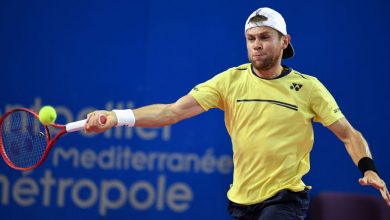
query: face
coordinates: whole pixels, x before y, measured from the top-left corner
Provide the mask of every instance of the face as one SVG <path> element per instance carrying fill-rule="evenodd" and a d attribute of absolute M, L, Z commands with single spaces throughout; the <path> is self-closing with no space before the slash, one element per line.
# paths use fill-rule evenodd
<path fill-rule="evenodd" d="M 290 35 L 283 36 L 277 31 L 269 27 L 264 26 L 262 27 L 255 27 L 247 30 L 245 34 L 248 54 L 249 61 L 251 62 L 255 69 L 260 70 L 268 70 L 278 65 L 280 65 L 283 51 L 288 46 L 290 39 Z"/>

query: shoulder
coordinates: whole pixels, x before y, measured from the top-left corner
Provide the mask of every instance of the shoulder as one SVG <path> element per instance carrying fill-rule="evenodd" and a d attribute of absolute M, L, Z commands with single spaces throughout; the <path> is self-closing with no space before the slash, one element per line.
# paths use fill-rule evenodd
<path fill-rule="evenodd" d="M 303 83 L 308 84 L 314 86 L 322 85 L 322 84 L 319 79 L 315 76 L 310 74 L 305 74 L 298 71 L 294 69 L 291 69 L 291 71 L 290 76 L 296 79 L 301 81 Z"/>
<path fill-rule="evenodd" d="M 247 75 L 246 72 L 247 74 L 250 70 L 250 68 L 251 68 L 249 63 L 245 64 L 244 64 L 234 67 L 232 67 L 228 69 L 221 73 L 227 77 L 232 78 L 242 77 Z"/>
<path fill-rule="evenodd" d="M 230 74 L 239 74 L 243 72 L 249 71 L 250 69 L 250 64 L 248 63 L 244 64 L 238 66 L 232 67 L 228 69 L 221 73 Z"/>
<path fill-rule="evenodd" d="M 316 81 L 318 80 L 315 76 L 307 74 L 302 73 L 294 69 L 291 69 L 291 74 L 293 77 L 302 78 L 304 80 L 306 80 L 310 82 L 311 81 Z"/>
<path fill-rule="evenodd" d="M 247 63 L 234 67 L 233 67 L 228 70 L 235 72 L 246 71 L 250 69 L 250 64 L 248 63 Z"/>
<path fill-rule="evenodd" d="M 248 71 L 250 71 L 250 64 L 243 64 L 238 66 L 229 68 L 222 72 L 214 76 L 212 79 L 219 80 L 227 80 L 236 79 L 245 76 Z"/>
<path fill-rule="evenodd" d="M 325 87 L 320 81 L 317 77 L 310 74 L 305 74 L 298 71 L 290 68 L 291 70 L 290 74 L 289 75 L 289 79 L 293 81 L 295 83 L 300 85 L 306 87 L 309 94 L 312 94 L 314 92 L 319 91 L 326 90 Z"/>

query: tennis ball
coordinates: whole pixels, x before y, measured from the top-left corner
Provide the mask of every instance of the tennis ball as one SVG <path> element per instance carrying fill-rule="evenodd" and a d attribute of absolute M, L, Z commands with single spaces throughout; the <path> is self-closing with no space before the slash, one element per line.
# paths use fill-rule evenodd
<path fill-rule="evenodd" d="M 42 124 L 46 125 L 53 124 L 55 121 L 57 117 L 57 114 L 55 110 L 52 106 L 45 106 L 41 108 L 39 112 L 39 120 L 40 120 Z"/>

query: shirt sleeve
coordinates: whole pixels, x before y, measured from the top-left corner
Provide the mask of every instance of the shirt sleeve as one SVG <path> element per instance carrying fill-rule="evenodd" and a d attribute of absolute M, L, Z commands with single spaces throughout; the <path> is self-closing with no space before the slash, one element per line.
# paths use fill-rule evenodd
<path fill-rule="evenodd" d="M 322 123 L 324 126 L 328 126 L 335 122 L 339 119 L 344 117 L 344 116 L 335 100 L 331 94 L 326 88 L 318 79 L 314 78 L 314 83 L 310 100 L 310 106 L 315 115 L 313 121 Z"/>
<path fill-rule="evenodd" d="M 200 104 L 202 108 L 206 111 L 212 108 L 218 108 L 222 110 L 224 109 L 224 89 L 226 85 L 224 81 L 224 75 L 226 75 L 222 73 L 217 75 L 211 79 L 196 86 L 189 92 L 190 95 L 194 97 L 196 101 Z"/>

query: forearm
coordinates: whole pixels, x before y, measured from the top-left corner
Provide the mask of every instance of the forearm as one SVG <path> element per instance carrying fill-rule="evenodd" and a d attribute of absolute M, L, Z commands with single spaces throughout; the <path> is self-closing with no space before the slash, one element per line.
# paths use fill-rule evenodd
<path fill-rule="evenodd" d="M 96 111 L 89 114 L 85 128 L 85 132 L 93 132 L 98 133 L 103 132 L 115 126 L 121 126 L 125 125 L 128 126 L 151 127 L 159 127 L 174 124 L 180 121 L 194 116 L 204 112 L 204 110 L 191 95 L 185 95 L 172 104 L 156 104 L 147 106 L 132 110 L 128 109 L 124 110 L 102 111 Z"/>
<path fill-rule="evenodd" d="M 342 118 L 337 121 L 329 126 L 328 127 L 345 145 L 346 149 L 351 157 L 353 161 L 357 166 L 358 164 L 360 159 L 364 158 L 362 157 L 367 157 L 371 158 L 372 157 L 367 143 L 366 141 L 360 132 L 353 128 L 350 123 L 345 119 L 347 118 Z"/>
<path fill-rule="evenodd" d="M 366 141 L 360 132 L 354 129 L 353 129 L 346 140 L 344 142 L 346 148 L 353 161 L 357 166 L 359 161 L 362 157 L 367 157 L 372 158 L 372 156 L 370 152 L 369 147 Z"/>
<path fill-rule="evenodd" d="M 135 118 L 135 126 L 144 127 L 159 127 L 173 124 L 177 122 L 178 121 L 175 113 L 170 108 L 172 104 L 155 104 L 135 109 L 133 110 Z"/>
<path fill-rule="evenodd" d="M 159 127 L 174 124 L 180 121 L 194 116 L 204 112 L 204 110 L 196 101 L 191 95 L 186 95 L 178 99 L 175 103 L 169 104 L 159 104 L 151 105 L 143 107 L 133 110 L 135 118 L 135 126 L 146 127 Z"/>

